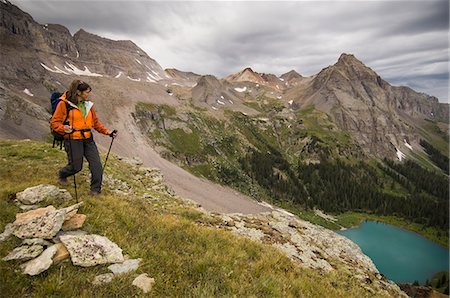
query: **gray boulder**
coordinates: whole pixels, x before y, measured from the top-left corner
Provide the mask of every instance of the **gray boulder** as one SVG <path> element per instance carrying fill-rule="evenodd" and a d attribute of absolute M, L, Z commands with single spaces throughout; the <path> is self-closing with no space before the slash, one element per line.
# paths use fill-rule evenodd
<path fill-rule="evenodd" d="M 93 234 L 89 235 L 83 235 L 79 236 L 69 235 L 61 236 L 60 240 L 66 247 L 69 252 L 73 264 L 78 266 L 87 267 L 108 263 L 120 263 L 124 261 L 124 258 L 122 254 L 122 249 L 105 237 Z"/>
<path fill-rule="evenodd" d="M 23 191 L 16 194 L 17 201 L 23 204 L 27 205 L 31 205 L 36 204 L 43 201 L 47 199 L 50 200 L 70 200 L 73 198 L 68 191 L 64 189 L 60 189 L 54 185 L 43 184 L 28 188 Z"/>

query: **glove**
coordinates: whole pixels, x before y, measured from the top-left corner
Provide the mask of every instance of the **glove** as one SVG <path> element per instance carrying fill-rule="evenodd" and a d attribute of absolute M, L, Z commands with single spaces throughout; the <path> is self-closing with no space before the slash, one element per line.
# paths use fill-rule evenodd
<path fill-rule="evenodd" d="M 117 135 L 118 130 L 117 132 L 117 130 L 113 130 L 109 135 L 110 137 L 115 138 Z"/>

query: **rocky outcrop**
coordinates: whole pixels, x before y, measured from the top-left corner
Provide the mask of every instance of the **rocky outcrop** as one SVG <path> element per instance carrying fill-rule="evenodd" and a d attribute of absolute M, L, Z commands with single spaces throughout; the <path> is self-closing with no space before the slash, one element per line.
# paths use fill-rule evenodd
<path fill-rule="evenodd" d="M 361 249 L 349 239 L 323 227 L 299 219 L 290 213 L 281 209 L 254 215 L 245 215 L 237 213 L 229 214 L 210 213 L 212 217 L 220 220 L 218 227 L 261 243 L 269 244 L 283 252 L 295 262 L 302 266 L 325 272 L 329 272 L 338 269 L 352 271 L 363 287 L 374 293 L 382 293 L 386 295 L 394 295 L 398 297 L 407 297 L 397 286 L 386 279 L 377 269 L 369 257 L 362 253 Z"/>

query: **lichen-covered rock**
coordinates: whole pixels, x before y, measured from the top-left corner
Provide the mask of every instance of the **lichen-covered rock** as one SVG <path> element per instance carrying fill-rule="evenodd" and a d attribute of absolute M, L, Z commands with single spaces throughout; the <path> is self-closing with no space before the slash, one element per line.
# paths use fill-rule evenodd
<path fill-rule="evenodd" d="M 83 235 L 79 236 L 71 235 L 60 236 L 61 242 L 65 245 L 70 254 L 72 262 L 75 265 L 86 267 L 94 266 L 99 264 L 112 263 L 119 263 L 124 261 L 121 248 L 107 238 L 99 235 L 92 234 L 90 235 Z"/>
<path fill-rule="evenodd" d="M 30 216 L 24 219 L 17 220 L 13 223 L 14 225 L 14 229 L 13 234 L 20 238 L 39 238 L 50 239 L 54 237 L 61 228 L 64 221 L 66 212 L 63 210 L 56 210 L 54 211 L 48 211 L 42 214 L 34 216 Z M 38 211 L 38 209 L 32 211 Z"/>
<path fill-rule="evenodd" d="M 56 252 L 57 250 L 56 244 L 52 246 L 48 247 L 43 253 L 36 258 L 25 263 L 21 265 L 24 274 L 32 275 L 36 275 L 48 269 L 52 264 L 53 263 L 52 258 Z"/>
<path fill-rule="evenodd" d="M 53 185 L 43 184 L 28 188 L 23 191 L 16 194 L 16 197 L 19 202 L 26 205 L 31 205 L 36 204 L 45 200 L 70 200 L 73 198 L 68 191 L 64 189 L 61 189 Z"/>
<path fill-rule="evenodd" d="M 38 256 L 44 251 L 43 246 L 39 245 L 35 245 L 27 246 L 29 245 L 25 245 L 16 248 L 12 251 L 5 257 L 1 260 L 7 261 L 14 260 L 23 260 L 25 261 L 36 258 Z"/>
<path fill-rule="evenodd" d="M 66 214 L 78 209 L 78 208 L 82 206 L 83 202 L 64 208 L 56 210 L 52 205 L 47 207 L 34 210 L 24 213 L 16 215 L 16 220 L 13 224 L 13 234 L 20 238 L 37 238 L 52 239 L 58 232 L 61 228 L 66 218 Z"/>
<path fill-rule="evenodd" d="M 33 217 L 45 214 L 56 210 L 56 208 L 51 205 L 48 206 L 44 208 L 41 208 L 22 213 L 17 213 L 16 215 L 16 219 L 15 223 L 21 222 Z"/>

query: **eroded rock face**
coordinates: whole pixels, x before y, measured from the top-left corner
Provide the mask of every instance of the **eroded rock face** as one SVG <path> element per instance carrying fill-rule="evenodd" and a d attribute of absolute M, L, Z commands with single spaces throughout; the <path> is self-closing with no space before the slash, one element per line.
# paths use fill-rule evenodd
<path fill-rule="evenodd" d="M 61 242 L 65 245 L 70 254 L 71 259 L 73 264 L 78 266 L 87 267 L 108 263 L 119 263 L 124 261 L 124 258 L 122 254 L 122 249 L 114 243 L 105 237 L 93 234 L 89 235 L 82 235 L 78 236 L 72 235 L 66 235 L 60 237 Z"/>
<path fill-rule="evenodd" d="M 70 200 L 73 198 L 68 191 L 64 189 L 61 189 L 53 185 L 42 184 L 32 187 L 28 188 L 23 191 L 16 194 L 16 198 L 20 203 L 28 205 L 36 204 L 45 200 Z"/>

